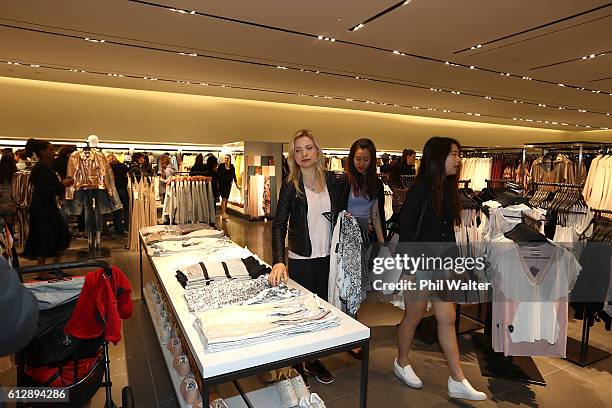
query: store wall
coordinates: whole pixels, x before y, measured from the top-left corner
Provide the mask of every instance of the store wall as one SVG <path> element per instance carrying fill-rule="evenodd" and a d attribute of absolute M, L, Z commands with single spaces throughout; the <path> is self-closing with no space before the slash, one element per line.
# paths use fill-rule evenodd
<path fill-rule="evenodd" d="M 298 128 L 311 128 L 326 148 L 347 148 L 358 137 L 371 137 L 380 149 L 398 150 L 407 147 L 420 148 L 426 139 L 434 135 L 447 135 L 457 138 L 465 145 L 507 145 L 531 142 L 559 141 L 579 137 L 583 139 L 583 133 L 570 134 L 562 131 L 489 124 L 350 110 L 168 93 L 100 87 L 0 77 L 0 137 L 22 138 L 33 137 L 56 139 L 82 140 L 94 132 L 104 142 L 121 141 L 141 142 L 215 144 L 242 140 L 286 142 Z"/>

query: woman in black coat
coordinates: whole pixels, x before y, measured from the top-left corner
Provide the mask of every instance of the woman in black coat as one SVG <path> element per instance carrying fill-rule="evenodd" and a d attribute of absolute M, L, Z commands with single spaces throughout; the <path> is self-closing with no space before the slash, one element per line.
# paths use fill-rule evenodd
<path fill-rule="evenodd" d="M 454 226 L 460 224 L 460 205 L 458 189 L 458 176 L 461 163 L 460 144 L 454 139 L 443 137 L 433 137 L 425 144 L 418 174 L 415 183 L 407 195 L 400 219 L 400 242 L 421 242 L 426 243 L 415 256 L 420 256 L 421 250 L 425 248 L 433 251 L 430 255 L 445 257 L 449 252 L 437 251 L 443 246 L 428 244 L 441 242 L 454 243 L 448 247 L 453 248 L 455 240 Z M 467 380 L 462 369 L 455 327 L 455 304 L 444 299 L 432 300 L 437 323 L 438 339 L 450 367 L 451 375 L 448 379 L 449 397 L 473 400 L 485 400 L 487 395 L 474 389 Z M 420 297 L 415 293 L 406 291 L 405 296 L 405 311 L 398 330 L 398 356 L 394 363 L 394 372 L 400 379 L 413 388 L 422 388 L 422 383 L 409 364 L 409 353 L 416 328 L 422 318 L 427 306 L 427 293 L 419 292 Z M 417 271 L 416 276 L 433 276 L 437 271 L 425 271 Z"/>
<path fill-rule="evenodd" d="M 290 171 L 289 175 L 282 184 L 275 216 L 272 227 L 272 246 L 273 268 L 269 277 L 271 284 L 276 285 L 282 282 L 287 282 L 289 276 L 295 281 L 324 300 L 328 299 L 328 284 L 330 264 L 330 250 L 333 220 L 336 213 L 336 178 L 334 174 L 325 170 L 325 162 L 322 150 L 309 130 L 300 130 L 294 137 L 290 145 L 288 160 Z M 303 368 L 305 372 L 315 376 L 322 383 L 328 384 L 334 381 L 333 376 L 320 360 L 306 362 Z M 287 237 L 289 260 L 285 266 L 285 243 Z M 298 371 L 302 371 L 302 367 L 298 366 Z"/>
<path fill-rule="evenodd" d="M 27 157 L 37 156 L 38 161 L 32 169 L 29 180 L 33 187 L 32 199 L 30 206 L 30 230 L 25 245 L 23 257 L 37 259 L 37 264 L 44 264 L 46 258 L 55 257 L 59 260 L 59 256 L 63 250 L 67 249 L 71 241 L 71 235 L 58 207 L 57 201 L 58 195 L 64 191 L 64 187 L 73 184 L 73 179 L 66 179 L 61 182 L 51 167 L 54 156 L 54 150 L 52 144 L 47 141 L 42 140 L 28 139 L 26 146 Z M 38 276 L 42 278 L 47 276 Z"/>
<path fill-rule="evenodd" d="M 235 182 L 237 187 L 240 189 L 240 187 L 237 182 L 236 171 L 234 166 L 231 162 L 231 156 L 227 153 L 224 158 L 224 164 L 218 167 L 218 172 L 217 172 L 219 191 L 221 198 L 221 215 L 222 219 L 227 219 L 228 217 L 226 210 L 229 197 L 231 190 L 232 183 Z"/>

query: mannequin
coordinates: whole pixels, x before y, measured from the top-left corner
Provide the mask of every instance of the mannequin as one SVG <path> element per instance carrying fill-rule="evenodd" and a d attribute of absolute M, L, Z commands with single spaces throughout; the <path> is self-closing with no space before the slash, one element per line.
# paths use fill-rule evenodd
<path fill-rule="evenodd" d="M 67 177 L 74 179 L 74 183 L 66 192 L 66 198 L 69 202 L 70 213 L 78 215 L 85 211 L 86 228 L 88 232 L 89 250 L 100 249 L 101 234 L 103 226 L 102 215 L 122 208 L 115 186 L 112 170 L 104 155 L 98 150 L 99 139 L 95 134 L 87 137 L 87 146 L 81 150 L 78 150 L 71 154 L 68 164 Z"/>

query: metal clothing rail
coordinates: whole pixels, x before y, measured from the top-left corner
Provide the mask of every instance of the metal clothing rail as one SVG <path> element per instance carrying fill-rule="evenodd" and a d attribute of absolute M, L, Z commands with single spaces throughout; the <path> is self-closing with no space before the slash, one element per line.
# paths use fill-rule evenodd
<path fill-rule="evenodd" d="M 568 188 L 573 188 L 580 189 L 584 188 L 584 183 L 577 183 L 579 184 L 573 183 L 552 182 L 533 182 L 532 184 L 536 186 L 552 186 Z"/>

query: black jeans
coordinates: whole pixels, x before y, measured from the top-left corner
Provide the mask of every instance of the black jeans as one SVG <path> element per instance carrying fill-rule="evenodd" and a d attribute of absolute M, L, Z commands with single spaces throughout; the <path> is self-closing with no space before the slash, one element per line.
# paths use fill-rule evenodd
<path fill-rule="evenodd" d="M 113 212 L 113 226 L 116 234 L 122 234 L 129 229 L 129 197 L 128 192 L 126 188 L 118 189 L 117 190 L 120 200 L 124 208 Z"/>
<path fill-rule="evenodd" d="M 327 301 L 328 297 L 328 285 L 330 261 L 330 256 L 317 258 L 307 259 L 288 259 L 288 272 L 290 278 L 312 292 L 317 294 L 321 299 Z"/>

